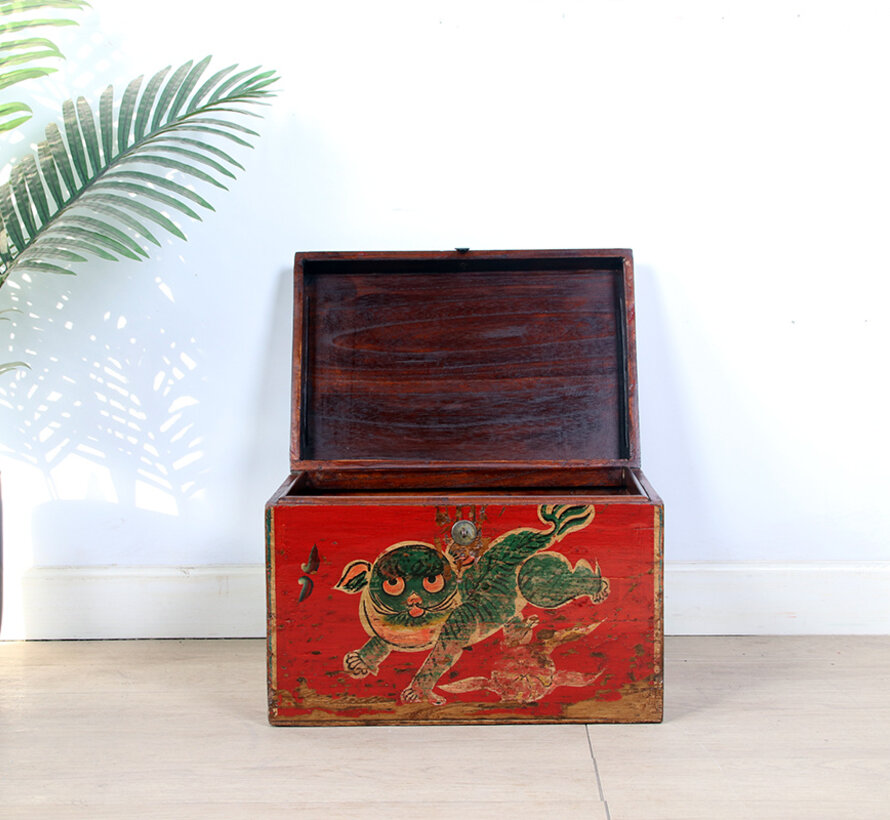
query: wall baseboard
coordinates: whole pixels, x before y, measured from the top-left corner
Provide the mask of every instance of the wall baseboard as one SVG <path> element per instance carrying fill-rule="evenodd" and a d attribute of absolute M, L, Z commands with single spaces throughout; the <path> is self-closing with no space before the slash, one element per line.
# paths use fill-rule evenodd
<path fill-rule="evenodd" d="M 684 635 L 753 635 L 890 634 L 890 561 L 877 562 L 709 563 L 667 564 L 665 575 L 665 627 L 667 634 Z"/>
<path fill-rule="evenodd" d="M 265 634 L 265 573 L 263 565 L 214 565 L 193 567 L 146 566 L 44 567 L 27 570 L 22 579 L 24 639 L 208 638 L 260 637 Z"/>
<path fill-rule="evenodd" d="M 262 565 L 220 565 L 195 567 L 46 567 L 30 569 L 22 578 L 23 634 L 4 634 L 6 638 L 49 639 L 195 638 L 262 637 L 265 633 L 265 573 Z M 886 562 L 668 564 L 665 573 L 665 631 L 672 635 L 745 634 L 890 634 L 890 561 Z"/>

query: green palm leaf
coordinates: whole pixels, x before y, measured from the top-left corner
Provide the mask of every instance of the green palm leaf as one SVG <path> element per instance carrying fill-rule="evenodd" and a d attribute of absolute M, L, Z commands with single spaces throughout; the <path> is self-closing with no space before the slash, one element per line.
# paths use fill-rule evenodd
<path fill-rule="evenodd" d="M 169 66 L 156 74 L 143 86 L 141 77 L 128 85 L 115 115 L 114 93 L 110 87 L 103 92 L 96 112 L 83 97 L 63 103 L 63 128 L 51 124 L 35 152 L 15 164 L 8 183 L 0 186 L 0 286 L 14 269 L 70 273 L 68 266 L 89 256 L 110 259 L 147 257 L 136 237 L 160 244 L 146 225 L 152 224 L 184 239 L 185 235 L 170 216 L 173 212 L 200 220 L 200 214 L 193 206 L 213 210 L 209 202 L 191 186 L 201 183 L 225 189 L 222 179 L 233 179 L 240 163 L 213 142 L 227 141 L 248 146 L 257 133 L 236 121 L 241 117 L 255 115 L 248 108 L 263 103 L 274 94 L 270 87 L 278 77 L 258 68 L 238 72 L 236 65 L 215 73 L 202 84 L 201 79 L 210 62 L 208 58 L 194 64 L 191 60 L 171 73 Z"/>
<path fill-rule="evenodd" d="M 56 45 L 46 37 L 22 36 L 37 28 L 77 25 L 76 21 L 61 17 L 33 17 L 31 13 L 41 14 L 50 10 L 77 11 L 89 4 L 83 0 L 0 0 L 0 90 L 27 80 L 45 76 L 56 71 L 55 67 L 42 64 L 46 60 L 63 59 L 63 55 Z M 0 107 L 0 133 L 12 130 L 30 118 L 32 114 L 30 107 L 21 102 L 5 102 Z"/>

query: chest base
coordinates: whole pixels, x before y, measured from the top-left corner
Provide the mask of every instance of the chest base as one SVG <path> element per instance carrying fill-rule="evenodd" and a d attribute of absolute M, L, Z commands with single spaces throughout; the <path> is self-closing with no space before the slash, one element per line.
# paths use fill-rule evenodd
<path fill-rule="evenodd" d="M 337 489 L 313 486 L 305 474 L 292 474 L 266 507 L 269 718 L 274 725 L 659 722 L 662 718 L 662 505 L 638 470 L 625 469 L 611 482 L 597 486 L 438 490 Z"/>

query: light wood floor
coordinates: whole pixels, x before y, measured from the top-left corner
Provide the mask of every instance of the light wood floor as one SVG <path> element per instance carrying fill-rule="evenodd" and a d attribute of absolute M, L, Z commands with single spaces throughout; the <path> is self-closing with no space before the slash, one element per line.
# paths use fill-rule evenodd
<path fill-rule="evenodd" d="M 666 720 L 661 726 L 504 726 L 401 728 L 271 728 L 265 720 L 264 643 L 257 640 L 0 643 L 0 816 L 3 820 L 139 818 L 380 818 L 576 818 L 620 820 L 847 819 L 890 818 L 890 637 L 756 638 L 668 638 L 666 650 Z"/>

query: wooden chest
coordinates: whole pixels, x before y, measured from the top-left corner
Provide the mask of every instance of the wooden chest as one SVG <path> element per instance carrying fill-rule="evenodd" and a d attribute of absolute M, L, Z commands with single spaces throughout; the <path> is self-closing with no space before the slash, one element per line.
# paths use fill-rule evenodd
<path fill-rule="evenodd" d="M 291 473 L 266 506 L 269 717 L 273 725 L 558 722 L 654 722 L 662 718 L 662 503 L 640 471 L 632 266 L 630 250 L 297 254 L 295 268 L 294 373 Z"/>

